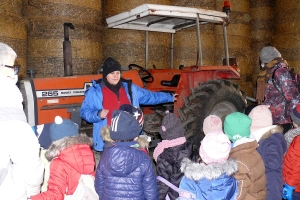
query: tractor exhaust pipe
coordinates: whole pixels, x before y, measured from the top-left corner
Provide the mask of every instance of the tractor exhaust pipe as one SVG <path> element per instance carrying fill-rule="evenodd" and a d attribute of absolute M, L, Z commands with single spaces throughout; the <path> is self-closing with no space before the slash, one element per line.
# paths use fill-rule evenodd
<path fill-rule="evenodd" d="M 69 28 L 72 29 L 74 29 L 74 25 L 73 27 L 72 23 L 64 23 L 64 33 L 63 50 L 64 68 L 64 76 L 72 76 L 72 56 L 71 45 L 71 41 L 69 41 Z"/>

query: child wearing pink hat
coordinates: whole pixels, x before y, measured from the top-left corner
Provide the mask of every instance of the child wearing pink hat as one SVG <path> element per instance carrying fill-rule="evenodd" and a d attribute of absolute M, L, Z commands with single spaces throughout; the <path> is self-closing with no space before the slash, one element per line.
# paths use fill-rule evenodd
<path fill-rule="evenodd" d="M 283 187 L 282 169 L 283 157 L 287 149 L 286 142 L 283 135 L 283 128 L 279 125 L 273 125 L 272 114 L 268 106 L 264 105 L 258 105 L 250 111 L 248 116 L 252 119 L 252 123 L 250 127 L 250 131 L 251 133 L 250 138 L 254 138 L 259 144 L 257 150 L 261 156 L 263 160 L 265 167 L 265 172 L 267 180 L 266 189 L 267 187 L 267 193 L 266 200 L 281 200 L 281 196 Z"/>
<path fill-rule="evenodd" d="M 203 131 L 205 135 L 211 132 L 222 131 L 222 120 L 216 115 L 210 115 L 206 117 L 203 122 Z"/>
<path fill-rule="evenodd" d="M 181 170 L 184 174 L 184 176 L 180 183 L 180 189 L 184 191 L 180 195 L 179 199 L 183 199 L 187 196 L 196 196 L 196 199 L 219 199 L 236 200 L 238 193 L 238 182 L 233 176 L 238 169 L 238 165 L 236 161 L 231 159 L 228 160 L 229 155 L 231 148 L 231 143 L 228 137 L 222 131 L 212 132 L 207 134 L 202 141 L 199 152 L 202 162 L 200 163 L 195 163 L 187 158 L 183 159 L 181 166 Z"/>

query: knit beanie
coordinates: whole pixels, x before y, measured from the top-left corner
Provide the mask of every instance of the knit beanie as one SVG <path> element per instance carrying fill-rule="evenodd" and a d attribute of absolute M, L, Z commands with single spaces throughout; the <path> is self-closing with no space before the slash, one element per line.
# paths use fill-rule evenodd
<path fill-rule="evenodd" d="M 290 115 L 291 115 L 292 121 L 299 126 L 300 126 L 300 105 L 297 105 L 292 111 Z"/>
<path fill-rule="evenodd" d="M 218 116 L 214 115 L 210 115 L 206 117 L 203 122 L 203 131 L 205 135 L 208 133 L 218 131 L 222 131 L 222 121 Z"/>
<path fill-rule="evenodd" d="M 162 125 L 159 129 L 159 132 L 163 140 L 171 140 L 176 139 L 180 137 L 184 137 L 184 131 L 183 126 L 180 120 L 175 114 L 171 113 L 168 111 L 166 111 L 166 113 L 162 121 Z"/>
<path fill-rule="evenodd" d="M 52 141 L 60 140 L 61 139 L 65 137 L 69 137 L 79 135 L 79 128 L 77 124 L 72 121 L 68 119 L 63 119 L 59 116 L 56 116 L 55 119 L 54 124 L 53 122 L 50 126 L 49 132 L 50 130 L 50 137 Z"/>
<path fill-rule="evenodd" d="M 281 55 L 279 51 L 274 47 L 270 46 L 266 46 L 268 47 L 263 47 L 260 53 L 260 59 L 262 63 L 268 63 L 275 59 L 275 58 L 280 57 L 281 57 Z"/>
<path fill-rule="evenodd" d="M 110 137 L 114 140 L 128 141 L 133 139 L 139 135 L 142 129 L 139 123 L 132 114 L 129 113 L 125 111 L 119 110 L 115 110 L 112 115 L 111 125 L 110 130 Z"/>
<path fill-rule="evenodd" d="M 106 76 L 110 73 L 115 71 L 119 71 L 122 72 L 120 63 L 116 60 L 110 57 L 106 59 L 103 64 L 103 78 L 107 79 L 106 78 Z"/>
<path fill-rule="evenodd" d="M 224 126 L 224 130 L 225 134 L 229 137 L 230 140 L 234 142 L 239 139 L 244 138 L 249 138 L 250 134 L 250 126 L 252 121 L 250 117 L 249 117 L 243 113 L 239 112 L 234 112 L 229 114 L 225 117 Z"/>
<path fill-rule="evenodd" d="M 141 109 L 137 108 L 138 107 L 133 106 L 130 104 L 122 104 L 119 109 L 120 110 L 125 111 L 129 113 L 134 116 L 137 121 L 138 121 L 141 126 L 143 126 L 144 119 L 143 112 L 142 113 Z"/>
<path fill-rule="evenodd" d="M 201 158 L 206 164 L 215 163 L 223 163 L 228 159 L 231 148 L 231 143 L 228 137 L 222 131 L 218 131 L 216 132 L 211 132 L 205 135 L 205 136 L 201 142 L 199 153 Z"/>
<path fill-rule="evenodd" d="M 259 105 L 252 109 L 248 116 L 251 118 L 252 122 L 250 128 L 251 133 L 263 128 L 272 126 L 273 125 L 272 114 L 270 110 L 269 111 L 269 106 L 265 105 Z"/>

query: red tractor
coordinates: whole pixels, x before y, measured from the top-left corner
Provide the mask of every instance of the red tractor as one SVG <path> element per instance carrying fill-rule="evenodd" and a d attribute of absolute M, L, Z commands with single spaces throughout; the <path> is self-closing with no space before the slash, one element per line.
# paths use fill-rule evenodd
<path fill-rule="evenodd" d="M 229 19 L 228 12 L 228 6 L 224 8 L 226 12 L 221 12 L 210 10 L 184 7 L 150 4 L 144 4 L 129 11 L 107 18 L 107 23 L 109 28 L 127 29 L 143 31 L 146 31 L 146 49 L 148 44 L 147 37 L 148 31 L 156 31 L 169 33 L 173 35 L 175 32 L 185 28 L 196 27 L 196 31 L 198 44 L 198 52 L 196 65 L 179 69 L 173 69 L 172 63 L 170 69 L 147 69 L 132 63 L 123 73 L 123 77 L 132 79 L 138 86 L 145 87 L 152 91 L 166 91 L 178 94 L 178 99 L 174 104 L 160 105 L 153 107 L 143 107 L 145 115 L 146 113 L 144 128 L 147 133 L 154 139 L 151 146 L 155 146 L 157 137 L 157 132 L 163 111 L 167 109 L 172 111 L 179 116 L 185 128 L 185 136 L 197 146 L 203 137 L 202 126 L 204 118 L 210 114 L 218 115 L 222 120 L 228 114 L 232 112 L 244 110 L 247 103 L 245 94 L 239 87 L 228 79 L 238 79 L 240 75 L 234 58 L 229 58 L 226 31 Z M 102 75 L 98 73 L 97 75 L 79 76 L 68 76 L 57 78 L 34 78 L 21 81 L 20 87 L 25 99 L 25 110 L 30 124 L 33 125 L 52 122 L 56 115 L 60 115 L 65 118 L 69 118 L 80 124 L 82 130 L 91 130 L 91 125 L 81 120 L 79 113 L 79 109 L 84 97 L 84 92 L 91 84 L 91 79 L 98 80 Z M 223 27 L 224 33 L 225 58 L 223 66 L 202 66 L 201 44 L 199 26 L 208 23 L 213 23 Z M 146 50 L 145 61 L 145 66 L 148 65 L 148 55 Z M 173 58 L 173 52 L 171 52 L 171 63 Z"/>

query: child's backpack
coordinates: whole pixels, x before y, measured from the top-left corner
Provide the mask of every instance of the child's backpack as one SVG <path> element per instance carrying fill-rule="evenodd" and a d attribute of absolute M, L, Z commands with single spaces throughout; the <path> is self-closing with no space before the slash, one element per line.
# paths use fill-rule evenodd
<path fill-rule="evenodd" d="M 195 194 L 189 192 L 184 190 L 177 187 L 173 184 L 168 181 L 162 177 L 161 176 L 157 176 L 157 179 L 165 184 L 174 190 L 179 193 L 179 197 L 175 200 L 196 200 L 196 198 Z M 166 200 L 170 200 L 169 196 L 167 194 L 166 199 Z"/>
<path fill-rule="evenodd" d="M 96 192 L 94 187 L 94 183 L 95 177 L 91 175 L 84 175 L 82 174 L 79 180 L 78 185 L 76 189 L 72 195 L 66 195 L 64 198 L 64 200 L 99 200 L 98 194 Z"/>

